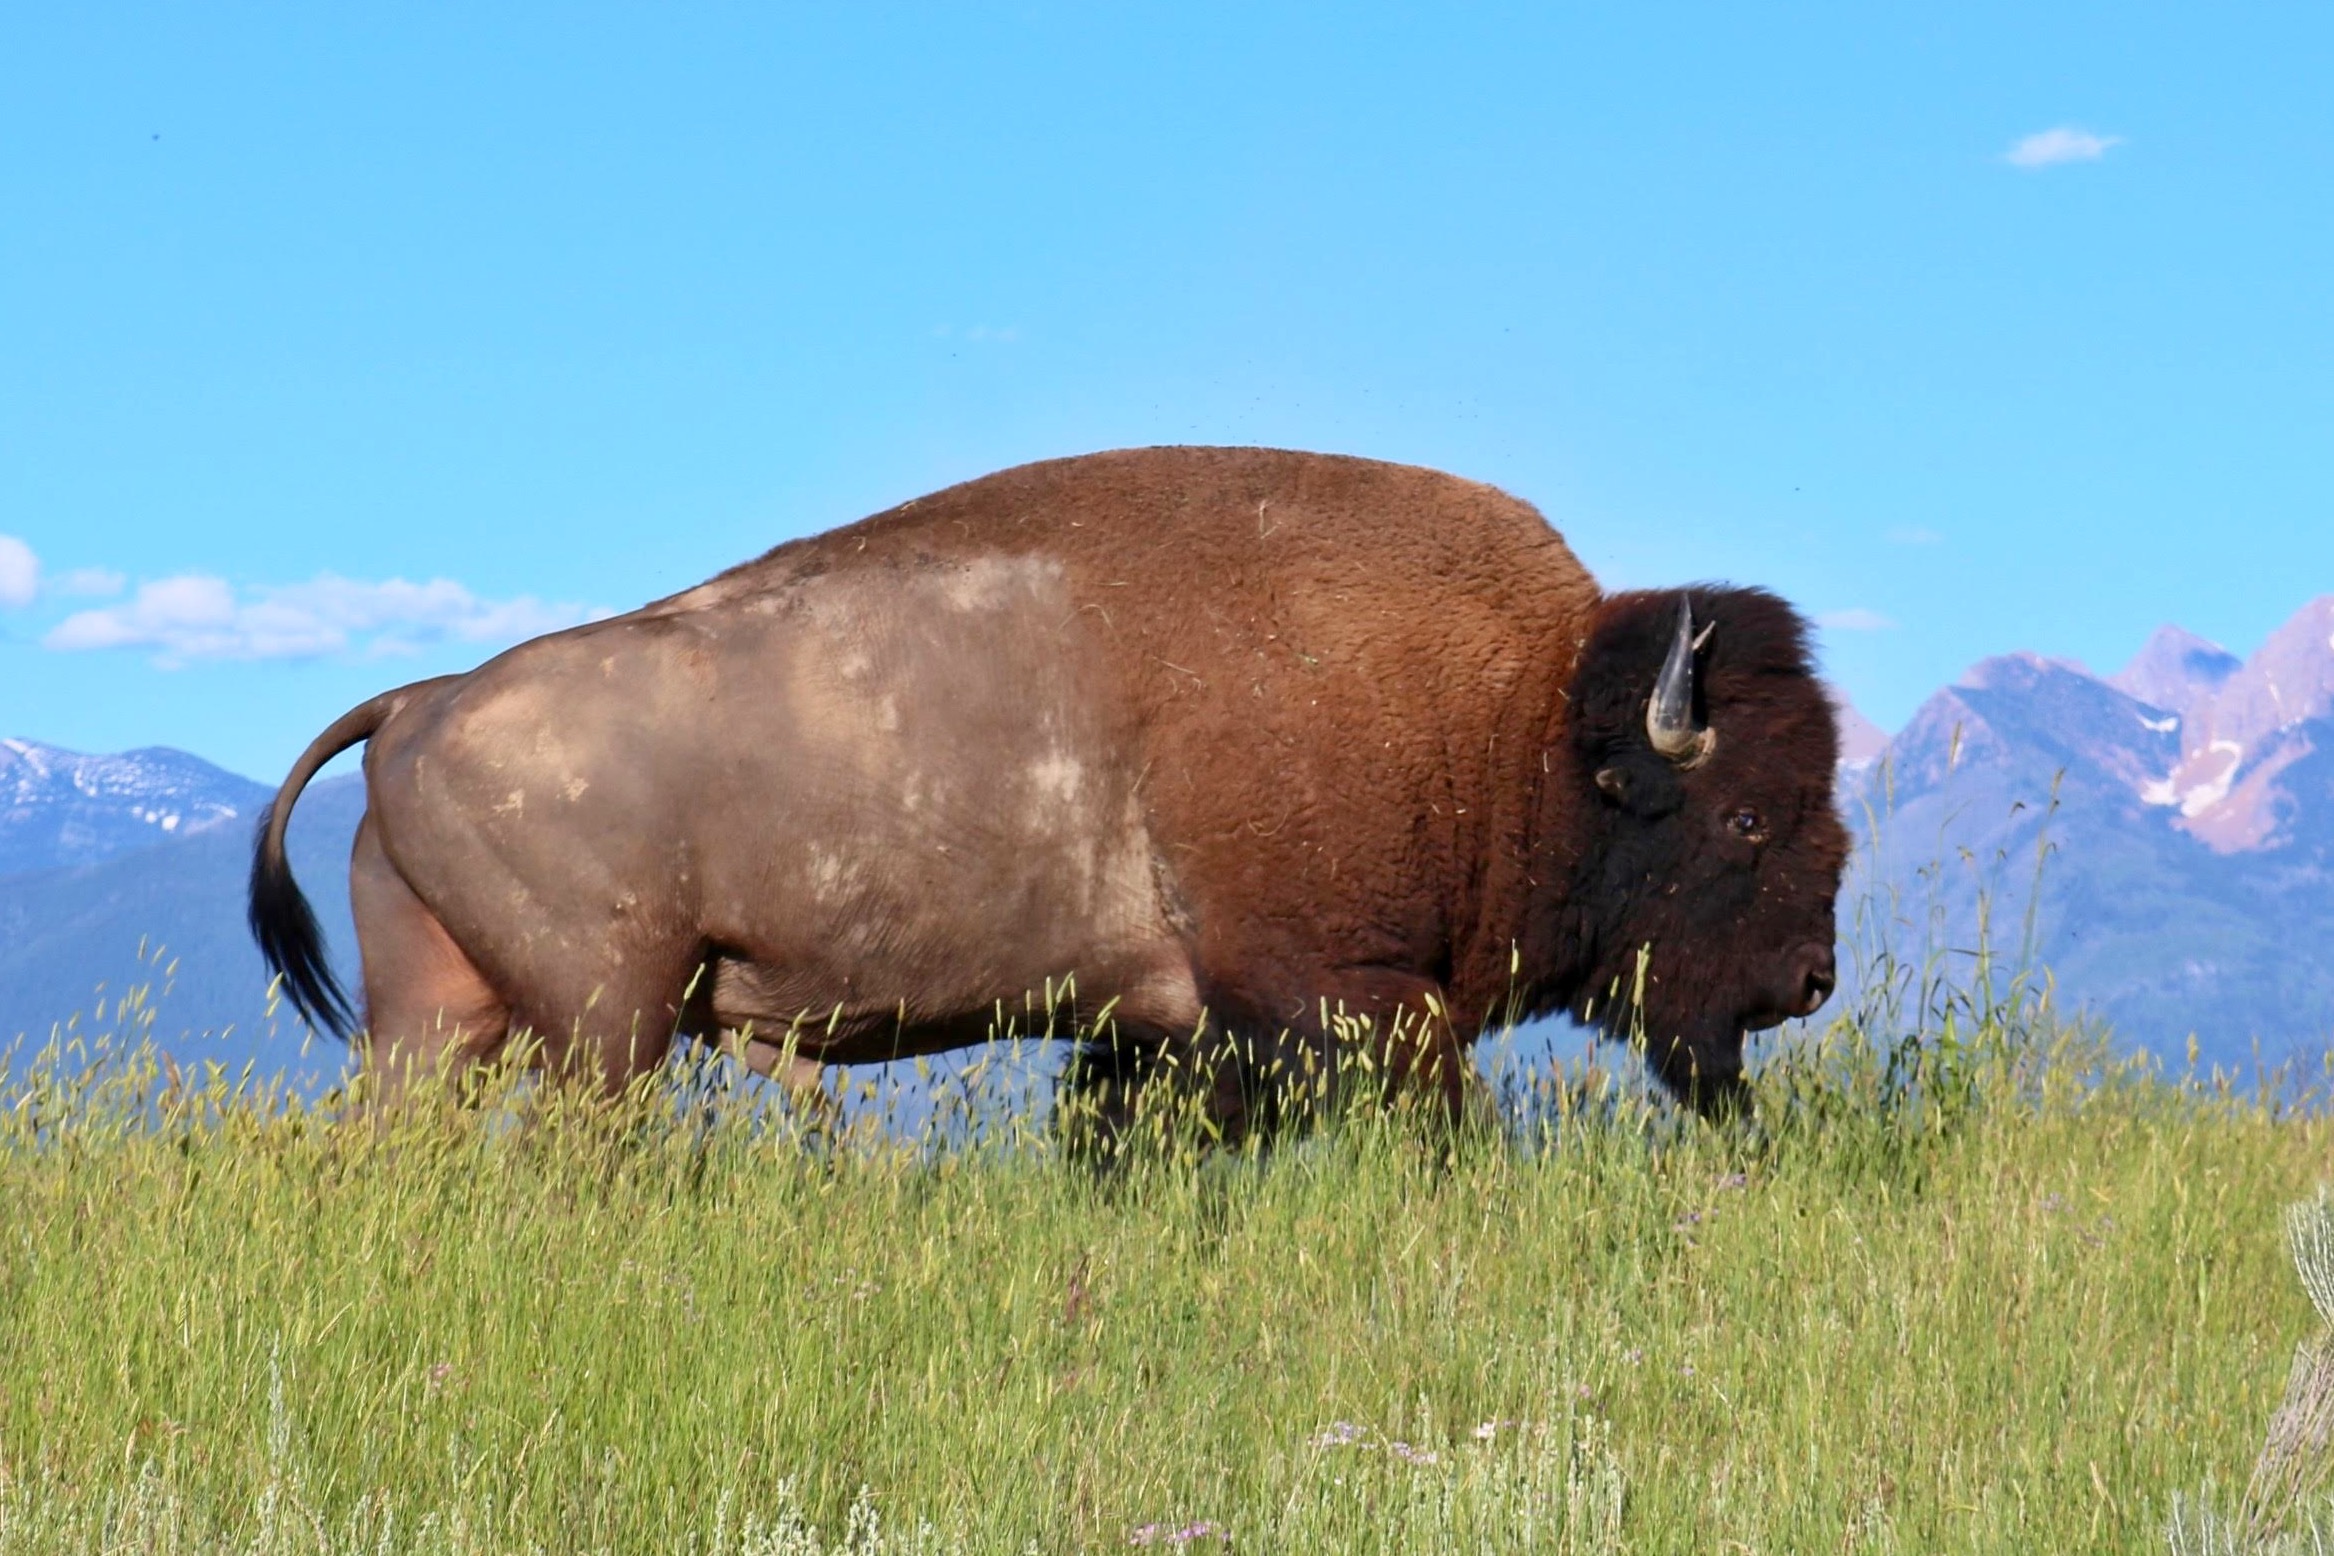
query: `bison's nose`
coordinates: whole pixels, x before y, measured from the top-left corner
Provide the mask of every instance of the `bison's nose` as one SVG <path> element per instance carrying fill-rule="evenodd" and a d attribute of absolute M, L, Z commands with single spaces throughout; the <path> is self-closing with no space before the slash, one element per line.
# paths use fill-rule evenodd
<path fill-rule="evenodd" d="M 1828 944 L 1810 944 L 1802 947 L 1793 959 L 1794 980 L 1791 986 L 1795 991 L 1796 1003 L 1790 1014 L 1801 1017 L 1812 1015 L 1823 1005 L 1836 987 L 1836 967 L 1833 948 Z"/>

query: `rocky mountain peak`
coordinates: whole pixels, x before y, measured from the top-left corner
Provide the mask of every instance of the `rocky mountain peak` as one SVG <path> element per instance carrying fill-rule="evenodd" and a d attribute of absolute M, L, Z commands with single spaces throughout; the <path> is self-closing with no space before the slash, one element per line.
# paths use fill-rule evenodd
<path fill-rule="evenodd" d="M 2107 680 L 2111 686 L 2142 702 L 2185 716 L 2216 696 L 2232 675 L 2242 668 L 2243 661 L 2227 650 L 2176 625 L 2165 625 L 2156 631 L 2138 653 L 2122 670 Z"/>
<path fill-rule="evenodd" d="M 0 739 L 0 874 L 94 864 L 135 849 L 253 817 L 269 795 L 264 787 L 185 753 L 165 748 L 147 748 L 114 755 L 88 755 L 23 739 Z"/>
<path fill-rule="evenodd" d="M 2069 675 L 2085 679 L 2094 679 L 2087 667 L 2077 661 L 2038 654 L 2030 651 L 2014 651 L 1979 661 L 1965 672 L 1955 686 L 1970 689 L 2031 691 L 2052 677 Z"/>
<path fill-rule="evenodd" d="M 1827 683 L 1825 690 L 1831 703 L 1839 739 L 1839 765 L 1843 774 L 1852 775 L 1864 771 L 1888 748 L 1889 735 L 1853 705 L 1843 690 Z"/>
<path fill-rule="evenodd" d="M 1926 792 L 1974 765 L 2027 788 L 2061 780 L 2070 792 L 2088 789 L 2224 855 L 2266 850 L 2334 829 L 2334 796 L 2319 775 L 2327 763 L 2304 763 L 2321 750 L 2334 758 L 2334 595 L 2305 605 L 2247 661 L 2175 625 L 2161 628 L 2127 667 L 2103 680 L 2075 662 L 2021 652 L 1981 661 L 1924 706 L 1889 749 L 1892 774 L 1910 793 Z"/>
<path fill-rule="evenodd" d="M 2271 634 L 2255 654 L 2181 709 L 2180 755 L 2169 771 L 2141 788 L 2144 801 L 2176 811 L 2180 827 L 2222 854 L 2272 847 L 2289 833 L 2288 823 L 2305 799 L 2290 792 L 2287 770 L 2324 744 L 2331 731 L 2322 722 L 2334 714 L 2334 595 L 2312 601 Z"/>
<path fill-rule="evenodd" d="M 2210 705 L 2209 736 L 2250 748 L 2276 732 L 2334 713 L 2334 595 L 2315 600 L 2271 634 L 2251 659 L 2232 675 Z"/>
<path fill-rule="evenodd" d="M 2139 787 L 2178 760 L 2177 720 L 2100 680 L 2078 663 L 2029 653 L 2014 653 L 1979 662 L 1955 684 L 1932 697 L 1891 745 L 1890 756 L 1899 788 L 1915 794 L 1941 788 L 1959 770 L 1989 768 L 2045 789 L 2061 773 L 2070 788 L 2129 803 Z"/>

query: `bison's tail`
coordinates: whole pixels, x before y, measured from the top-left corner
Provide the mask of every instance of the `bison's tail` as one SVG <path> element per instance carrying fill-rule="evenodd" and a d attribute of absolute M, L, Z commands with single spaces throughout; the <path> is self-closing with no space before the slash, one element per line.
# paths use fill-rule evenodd
<path fill-rule="evenodd" d="M 297 797 L 319 769 L 339 753 L 373 735 L 417 688 L 409 686 L 376 697 L 343 714 L 308 746 L 258 820 L 249 888 L 248 923 L 269 970 L 280 977 L 292 1005 L 313 1024 L 346 1039 L 357 1025 L 350 1000 L 331 969 L 317 918 L 293 877 L 285 846 L 286 829 Z"/>

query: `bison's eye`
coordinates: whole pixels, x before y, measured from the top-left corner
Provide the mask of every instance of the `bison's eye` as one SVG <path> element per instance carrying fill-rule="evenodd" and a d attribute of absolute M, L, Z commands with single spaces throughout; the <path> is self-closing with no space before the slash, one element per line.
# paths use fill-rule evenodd
<path fill-rule="evenodd" d="M 1734 836 L 1755 844 L 1764 841 L 1767 834 L 1766 823 L 1758 811 L 1750 806 L 1741 806 L 1726 817 L 1726 826 Z"/>

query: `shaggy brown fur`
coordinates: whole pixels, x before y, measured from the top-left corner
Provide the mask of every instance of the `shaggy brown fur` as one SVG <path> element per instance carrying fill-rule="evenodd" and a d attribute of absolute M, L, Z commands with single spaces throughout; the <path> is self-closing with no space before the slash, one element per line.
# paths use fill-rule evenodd
<path fill-rule="evenodd" d="M 253 928 L 302 1009 L 331 1023 L 338 999 L 282 853 L 283 823 L 302 784 L 331 753 L 366 738 L 369 804 L 351 879 L 364 963 L 368 1056 L 490 1052 L 518 1027 L 545 1038 L 552 1061 L 620 1082 L 661 1058 L 674 1031 L 794 1032 L 805 1060 L 850 1063 L 966 1045 L 1031 992 L 1074 976 L 1078 1007 L 1108 1013 L 1115 1038 L 1085 1072 L 1106 1089 L 1210 1042 L 1243 1059 L 1323 1050 L 1323 1014 L 1343 1010 L 1405 1036 L 1392 1064 L 1457 1101 L 1469 1039 L 1497 1012 L 1571 1009 L 1625 1029 L 1643 952 L 1643 1040 L 1672 1087 L 1711 1106 L 1739 1074 L 1742 1031 L 1818 1003 L 1829 986 L 1832 902 L 1846 841 L 1829 802 L 1836 737 L 1795 616 L 1770 595 L 1697 589 L 1695 617 L 1718 625 L 1699 661 L 1698 711 L 1718 735 L 1710 761 L 1687 772 L 1651 750 L 1642 721 L 1678 596 L 1605 596 L 1535 509 L 1494 489 L 1418 468 L 1264 449 L 1151 448 L 1005 470 L 794 544 L 633 613 L 522 644 L 469 674 L 392 691 L 343 718 L 301 758 L 263 827 L 253 870 Z M 1237 1127 L 1244 1093 L 1234 1077 L 1217 1110 Z"/>

